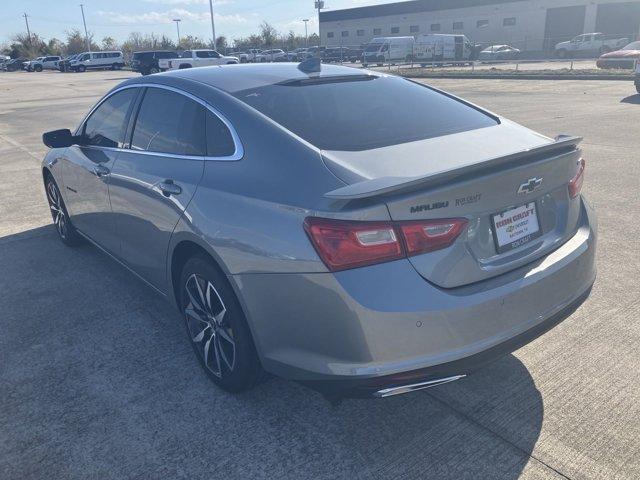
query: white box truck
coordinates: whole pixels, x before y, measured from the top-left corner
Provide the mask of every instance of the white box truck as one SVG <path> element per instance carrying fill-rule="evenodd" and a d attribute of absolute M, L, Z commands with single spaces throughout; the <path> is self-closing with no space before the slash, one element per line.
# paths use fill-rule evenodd
<path fill-rule="evenodd" d="M 452 61 L 469 61 L 472 56 L 474 47 L 465 35 L 439 34 L 426 34 L 416 37 L 414 48 L 414 61 L 424 66 L 429 62 Z"/>
<path fill-rule="evenodd" d="M 414 37 L 409 36 L 407 37 L 381 37 L 373 39 L 365 46 L 362 59 L 364 68 L 370 64 L 374 64 L 381 66 L 386 63 L 393 63 L 410 62 L 413 57 L 413 50 L 415 41 Z"/>

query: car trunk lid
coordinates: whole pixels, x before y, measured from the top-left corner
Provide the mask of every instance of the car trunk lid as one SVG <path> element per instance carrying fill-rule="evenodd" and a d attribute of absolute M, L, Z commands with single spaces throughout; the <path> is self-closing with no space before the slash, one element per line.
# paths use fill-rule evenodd
<path fill-rule="evenodd" d="M 453 288 L 481 281 L 505 273 L 537 259 L 561 245 L 574 233 L 579 217 L 579 202 L 570 198 L 567 187 L 569 181 L 576 173 L 580 152 L 577 148 L 580 138 L 567 137 L 554 141 L 508 121 L 503 121 L 500 125 L 427 140 L 362 152 L 324 152 L 325 163 L 333 173 L 347 183 L 346 187 L 327 193 L 327 197 L 348 201 L 367 198 L 385 202 L 393 221 L 401 221 L 458 218 L 466 218 L 469 225 L 451 247 L 408 258 L 416 269 L 425 279 L 444 288 Z M 529 217 L 522 239 L 511 242 L 507 236 L 520 233 L 509 228 L 520 228 L 525 217 Z"/>

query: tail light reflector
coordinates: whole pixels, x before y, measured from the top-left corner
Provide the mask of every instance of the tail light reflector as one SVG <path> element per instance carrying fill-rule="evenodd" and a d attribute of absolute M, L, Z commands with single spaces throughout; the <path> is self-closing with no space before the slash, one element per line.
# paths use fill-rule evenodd
<path fill-rule="evenodd" d="M 396 222 L 366 222 L 338 220 L 314 217 L 308 217 L 305 221 L 305 229 L 319 255 L 329 270 L 337 271 L 394 260 L 437 250 L 450 246 L 462 232 L 468 223 L 466 219 L 457 219 Z"/>
<path fill-rule="evenodd" d="M 570 181 L 568 185 L 569 194 L 572 199 L 577 197 L 580 193 L 584 182 L 584 175 L 585 171 L 586 163 L 584 159 L 580 159 L 578 166 L 578 170 L 576 174 Z"/>

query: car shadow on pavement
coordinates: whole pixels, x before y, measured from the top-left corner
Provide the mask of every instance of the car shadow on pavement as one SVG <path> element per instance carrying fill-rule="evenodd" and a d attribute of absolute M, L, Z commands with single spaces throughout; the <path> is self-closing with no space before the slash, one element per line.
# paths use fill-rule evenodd
<path fill-rule="evenodd" d="M 634 94 L 636 95 L 631 95 L 621 100 L 621 103 L 638 104 L 640 104 L 640 94 Z"/>
<path fill-rule="evenodd" d="M 273 378 L 241 396 L 228 395 L 211 384 L 196 362 L 178 313 L 156 293 L 89 244 L 72 250 L 59 242 L 51 225 L 0 238 L 0 385 L 0 476 L 7 478 L 255 478 L 467 478 L 518 479 L 525 468 L 546 468 L 529 457 L 540 434 L 543 417 L 542 397 L 526 367 L 512 354 L 466 379 L 426 391 L 382 400 L 347 400 L 335 408 L 316 393 L 293 382 Z"/>

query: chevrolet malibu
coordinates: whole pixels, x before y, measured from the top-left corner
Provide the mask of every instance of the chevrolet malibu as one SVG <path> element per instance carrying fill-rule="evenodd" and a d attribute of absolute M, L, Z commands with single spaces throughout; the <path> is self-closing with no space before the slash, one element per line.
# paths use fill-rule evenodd
<path fill-rule="evenodd" d="M 326 65 L 313 72 L 290 63 L 190 69 L 127 80 L 102 98 L 73 133 L 68 128 L 43 134 L 44 143 L 51 148 L 42 164 L 44 185 L 57 233 L 67 246 L 89 241 L 138 276 L 179 309 L 197 358 L 207 375 L 222 389 L 236 393 L 254 386 L 264 371 L 314 387 L 333 400 L 348 397 L 388 397 L 461 379 L 491 361 L 530 342 L 569 316 L 587 298 L 595 278 L 596 218 L 581 193 L 585 169 L 578 138 L 566 136 L 551 139 L 437 89 L 384 73 Z"/>

